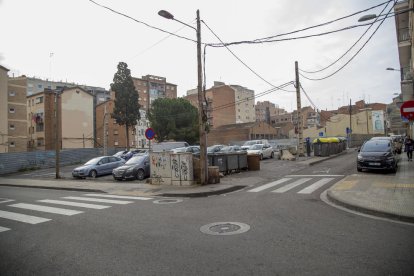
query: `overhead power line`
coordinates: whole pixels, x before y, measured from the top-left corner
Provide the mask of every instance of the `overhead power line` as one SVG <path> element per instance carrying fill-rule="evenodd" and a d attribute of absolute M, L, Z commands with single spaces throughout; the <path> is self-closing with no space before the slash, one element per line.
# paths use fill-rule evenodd
<path fill-rule="evenodd" d="M 313 71 L 307 71 L 299 69 L 299 71 L 310 74 L 317 73 L 321 72 L 329 68 L 335 64 L 340 60 L 354 48 L 359 41 L 363 38 L 379 19 L 379 18 L 388 6 L 389 3 L 387 3 L 383 9 L 378 17 L 376 17 L 375 21 L 371 23 L 367 29 L 365 31 L 351 47 L 343 54 L 329 65 L 324 67 L 321 69 Z"/>
<path fill-rule="evenodd" d="M 299 74 L 306 79 L 316 81 L 323 80 L 328 78 L 334 75 L 340 71 L 352 61 L 362 50 L 372 38 L 378 30 L 382 25 L 387 17 L 384 17 L 381 21 L 377 27 L 367 40 L 353 56 L 344 64 L 338 69 L 332 73 L 324 77 L 318 78 L 311 78 L 306 76 L 301 73 Z M 390 9 L 387 14 L 388 15 L 394 7 L 396 5 L 394 4 Z"/>
<path fill-rule="evenodd" d="M 277 42 L 289 40 L 299 39 L 306 38 L 314 36 L 319 36 L 341 31 L 348 30 L 350 29 L 367 25 L 368 24 L 362 24 L 349 27 L 330 32 L 323 33 L 310 36 L 304 36 L 295 38 L 295 37 L 291 38 L 281 39 L 275 39 L 275 38 L 293 34 L 301 32 L 315 28 L 325 26 L 336 22 L 368 11 L 389 3 L 394 0 L 389 0 L 379 4 L 363 10 L 332 20 L 322 23 L 308 27 L 293 31 L 279 34 L 267 37 L 252 40 L 248 40 L 232 42 L 219 44 L 211 44 L 211 46 L 216 47 L 224 47 L 233 45 L 248 44 L 253 44 L 273 42 Z"/>

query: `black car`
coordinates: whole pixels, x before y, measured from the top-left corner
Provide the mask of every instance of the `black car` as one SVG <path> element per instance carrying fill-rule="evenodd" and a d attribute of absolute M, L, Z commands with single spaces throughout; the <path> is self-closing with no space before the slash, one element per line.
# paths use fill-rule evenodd
<path fill-rule="evenodd" d="M 117 180 L 122 180 L 133 179 L 142 180 L 150 175 L 150 169 L 149 154 L 145 154 L 141 155 L 136 155 L 129 159 L 124 165 L 117 168 L 112 171 L 113 178 Z"/>
<path fill-rule="evenodd" d="M 397 155 L 392 142 L 388 140 L 369 140 L 364 143 L 359 152 L 357 159 L 357 169 L 360 173 L 363 169 L 376 170 L 388 170 L 392 172 L 396 172 L 398 164 L 398 155 Z"/>

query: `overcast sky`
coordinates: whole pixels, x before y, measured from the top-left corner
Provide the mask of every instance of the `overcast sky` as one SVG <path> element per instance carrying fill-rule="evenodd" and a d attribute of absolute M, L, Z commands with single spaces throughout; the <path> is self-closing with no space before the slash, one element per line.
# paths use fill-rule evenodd
<path fill-rule="evenodd" d="M 127 62 L 133 77 L 140 77 L 148 74 L 166 77 L 168 82 L 178 84 L 178 96 L 184 96 L 187 90 L 195 88 L 197 83 L 196 43 L 172 36 L 138 23 L 100 7 L 87 0 L 0 0 L 0 64 L 10 69 L 10 75 L 25 75 L 103 87 L 108 90 L 119 61 Z M 160 17 L 157 13 L 162 9 L 168 10 L 179 20 L 195 26 L 196 10 L 200 10 L 201 19 L 225 42 L 248 41 L 301 29 L 336 19 L 379 4 L 386 0 L 295 0 L 264 0 L 256 1 L 234 0 L 185 0 L 177 1 L 95 0 L 95 1 L 143 22 L 187 38 L 196 39 L 195 31 L 177 22 Z M 320 69 L 330 64 L 348 50 L 369 26 L 365 26 L 323 36 L 262 44 L 246 44 L 230 46 L 230 50 L 261 77 L 256 76 L 225 48 L 207 47 L 206 62 L 206 78 L 207 88 L 211 87 L 214 81 L 221 81 L 227 84 L 237 84 L 254 90 L 257 95 L 272 88 L 270 84 L 277 86 L 295 80 L 294 62 L 298 60 L 300 69 L 309 71 Z M 301 77 L 301 84 L 315 105 L 321 109 L 332 109 L 361 99 L 371 102 L 391 103 L 394 93 L 400 93 L 400 76 L 398 71 L 385 71 L 387 67 L 399 68 L 398 53 L 394 17 L 384 21 L 372 38 L 355 58 L 339 72 L 324 80 L 312 81 Z M 327 32 L 358 24 L 357 20 L 364 14 L 374 13 L 379 14 L 385 5 L 373 10 L 321 27 L 283 37 L 287 38 Z M 296 96 L 293 92 L 277 91 L 255 99 L 259 101 L 268 100 L 289 111 L 296 109 Z M 340 62 L 317 74 L 303 74 L 312 78 L 320 78 L 331 74 L 349 60 L 362 46 L 379 24 L 377 22 L 364 37 Z M 201 35 L 203 43 L 218 43 L 217 39 L 203 23 Z M 302 94 L 302 107 L 310 104 Z M 292 85 L 286 88 L 291 91 L 295 89 Z M 392 3 L 385 9 L 386 14 Z"/>

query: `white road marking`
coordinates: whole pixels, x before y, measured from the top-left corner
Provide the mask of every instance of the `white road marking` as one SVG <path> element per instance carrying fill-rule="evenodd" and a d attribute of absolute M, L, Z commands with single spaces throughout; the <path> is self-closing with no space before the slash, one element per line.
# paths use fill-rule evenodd
<path fill-rule="evenodd" d="M 266 189 L 273 187 L 277 185 L 279 185 L 287 181 L 291 180 L 291 178 L 283 178 L 276 181 L 266 184 L 250 190 L 247 191 L 250 192 L 259 192 Z"/>
<path fill-rule="evenodd" d="M 50 219 L 49 219 L 33 216 L 18 213 L 3 211 L 0 210 L 0 218 L 3 218 L 18 221 L 31 224 L 36 224 L 41 223 L 52 220 Z"/>
<path fill-rule="evenodd" d="M 7 206 L 18 208 L 31 210 L 43 212 L 70 216 L 78 214 L 83 213 L 83 211 L 79 211 L 67 209 L 51 207 L 47 206 L 31 204 L 21 203 L 9 205 Z"/>
<path fill-rule="evenodd" d="M 296 187 L 312 179 L 313 178 L 301 178 L 292 183 L 286 185 L 276 190 L 275 190 L 271 192 L 278 193 L 283 193 Z"/>
<path fill-rule="evenodd" d="M 95 198 L 77 197 L 70 196 L 68 197 L 63 197 L 66 199 L 75 200 L 88 201 L 95 202 L 99 202 L 115 204 L 129 204 L 134 202 L 132 201 L 127 201 L 113 200 L 103 199 Z"/>
<path fill-rule="evenodd" d="M 10 230 L 9 228 L 1 227 L 0 225 L 0 232 L 2 232 Z"/>
<path fill-rule="evenodd" d="M 345 175 L 328 175 L 324 174 L 326 175 L 288 175 L 284 177 L 342 177 Z"/>
<path fill-rule="evenodd" d="M 309 194 L 315 191 L 321 187 L 328 183 L 335 178 L 324 178 L 305 188 L 298 192 L 300 194 Z"/>
<path fill-rule="evenodd" d="M 109 208 L 112 206 L 101 205 L 84 203 L 67 201 L 53 200 L 45 199 L 47 200 L 38 200 L 38 202 L 54 204 L 57 204 L 71 206 L 87 208 L 94 209 L 102 209 Z"/>
<path fill-rule="evenodd" d="M 89 196 L 100 197 L 109 198 L 126 199 L 146 200 L 150 200 L 153 198 L 146 197 L 128 196 L 115 195 L 99 194 L 85 194 L 85 196 Z"/>
<path fill-rule="evenodd" d="M 4 198 L 0 198 L 0 203 L 3 203 L 15 201 L 16 200 Z"/>

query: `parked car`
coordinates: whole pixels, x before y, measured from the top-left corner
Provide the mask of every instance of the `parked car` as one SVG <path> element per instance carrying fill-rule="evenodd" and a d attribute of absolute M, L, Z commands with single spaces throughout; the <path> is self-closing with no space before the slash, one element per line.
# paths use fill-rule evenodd
<path fill-rule="evenodd" d="M 112 156 L 103 156 L 101 157 L 97 157 L 90 160 L 83 165 L 74 169 L 72 172 L 72 176 L 76 178 L 85 178 L 89 176 L 94 178 L 100 175 L 111 174 L 113 169 L 118 167 L 124 164 L 126 161 L 118 157 Z"/>
<path fill-rule="evenodd" d="M 373 137 L 369 140 L 385 140 L 391 142 L 393 144 L 395 152 L 399 154 L 401 154 L 402 150 L 402 145 L 403 145 L 402 141 L 398 141 L 400 140 L 396 137 L 382 136 L 376 136 L 378 137 Z"/>
<path fill-rule="evenodd" d="M 262 160 L 264 158 L 273 158 L 274 156 L 273 148 L 269 145 L 259 144 L 255 144 L 253 145 L 249 147 L 251 148 L 247 149 L 247 154 L 256 154 L 260 155 L 260 159 Z"/>
<path fill-rule="evenodd" d="M 183 147 L 172 149 L 171 152 L 176 153 L 185 152 L 189 152 L 195 154 L 199 154 L 200 152 L 200 146 L 189 146 L 187 147 Z"/>
<path fill-rule="evenodd" d="M 226 146 L 220 149 L 221 150 L 217 152 L 219 153 L 223 153 L 236 152 L 244 151 L 241 147 L 237 145 L 232 145 L 234 146 Z"/>
<path fill-rule="evenodd" d="M 123 150 L 125 151 L 120 151 L 116 152 L 113 156 L 121 158 L 122 156 L 123 155 L 127 153 L 129 151 Z"/>
<path fill-rule="evenodd" d="M 395 150 L 392 141 L 387 140 L 383 139 L 372 139 L 367 141 L 366 141 L 358 151 L 359 153 L 357 159 L 357 169 L 360 173 L 363 169 L 376 170 L 389 170 L 392 172 L 396 172 L 398 166 L 399 156 L 395 152 Z"/>
<path fill-rule="evenodd" d="M 207 153 L 210 154 L 215 153 L 219 151 L 220 151 L 221 148 L 225 147 L 225 145 L 217 144 L 218 145 L 209 146 L 207 149 Z"/>
<path fill-rule="evenodd" d="M 126 152 L 120 156 L 122 158 L 127 161 L 132 157 L 138 154 L 142 154 L 149 153 L 149 149 L 132 149 L 128 151 L 124 151 Z"/>
<path fill-rule="evenodd" d="M 130 159 L 123 165 L 112 170 L 112 174 L 114 179 L 118 180 L 122 180 L 133 179 L 142 180 L 150 176 L 150 167 L 149 154 L 139 154 L 134 156 Z"/>
<path fill-rule="evenodd" d="M 176 148 L 183 147 L 187 147 L 190 145 L 186 142 L 177 142 L 173 141 L 175 142 L 166 142 L 154 143 L 152 146 L 152 151 L 154 152 L 158 152 L 169 151 Z"/>
<path fill-rule="evenodd" d="M 269 144 L 268 140 L 266 139 L 261 139 L 257 140 L 250 140 L 245 142 L 241 147 L 241 148 L 245 150 L 249 149 L 252 145 L 258 144 L 262 144 L 268 146 Z"/>

